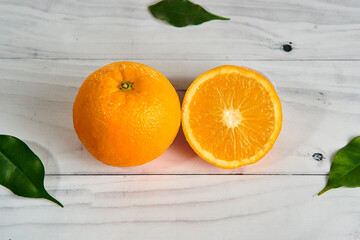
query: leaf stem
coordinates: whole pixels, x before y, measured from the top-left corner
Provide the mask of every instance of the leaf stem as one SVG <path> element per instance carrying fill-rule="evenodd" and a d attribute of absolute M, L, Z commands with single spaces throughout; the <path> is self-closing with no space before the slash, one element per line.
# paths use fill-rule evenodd
<path fill-rule="evenodd" d="M 319 196 L 331 189 L 330 187 L 326 186 L 325 188 L 318 193 L 318 197 Z"/>
<path fill-rule="evenodd" d="M 44 198 L 53 202 L 57 204 L 61 207 L 64 208 L 64 207 L 59 201 L 54 198 L 48 193 L 46 191 L 46 197 L 44 197 Z"/>

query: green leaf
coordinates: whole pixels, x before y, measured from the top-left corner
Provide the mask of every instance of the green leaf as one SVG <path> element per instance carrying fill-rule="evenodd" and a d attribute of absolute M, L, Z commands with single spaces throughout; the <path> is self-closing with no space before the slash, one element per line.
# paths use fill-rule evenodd
<path fill-rule="evenodd" d="M 215 15 L 207 11 L 202 7 L 187 0 L 163 0 L 153 5 L 149 6 L 149 10 L 154 17 L 165 21 L 174 26 L 178 27 L 182 27 L 190 25 L 198 25 L 204 22 L 214 20 L 230 20 L 230 19 Z"/>
<path fill-rule="evenodd" d="M 62 207 L 64 206 L 49 194 L 44 187 L 44 182 L 45 172 L 44 167 L 41 161 L 23 141 L 15 137 L 6 135 L 0 135 L 0 184 L 11 190 L 14 194 L 25 197 L 36 198 L 44 198 L 52 201 Z"/>
<path fill-rule="evenodd" d="M 327 184 L 325 187 L 318 195 L 320 195 L 329 190 L 335 188 L 341 187 L 343 186 L 353 188 L 360 187 L 360 135 L 351 141 L 344 147 L 337 152 L 333 160 L 331 167 Z"/>

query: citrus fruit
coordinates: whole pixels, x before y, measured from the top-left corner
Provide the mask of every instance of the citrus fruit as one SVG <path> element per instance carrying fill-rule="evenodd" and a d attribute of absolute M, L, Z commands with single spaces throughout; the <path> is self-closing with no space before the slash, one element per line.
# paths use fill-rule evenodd
<path fill-rule="evenodd" d="M 74 128 L 80 140 L 88 151 L 97 159 L 106 164 L 119 167 L 134 166 L 144 164 L 160 156 L 172 143 L 179 129 L 181 116 L 180 103 L 177 93 L 166 77 L 156 70 L 143 64 L 132 62 L 115 62 L 101 68 L 89 75 L 80 88 L 75 100 L 73 108 L 73 120 Z"/>
<path fill-rule="evenodd" d="M 215 68 L 208 71 L 199 76 L 191 85 L 186 92 L 183 102 L 182 109 L 182 125 L 185 136 L 190 145 L 199 156 L 205 160 L 221 168 L 230 169 L 257 162 L 271 149 L 281 131 L 282 117 L 281 105 L 277 94 L 269 81 L 262 75 L 252 70 L 242 67 L 226 65 Z"/>

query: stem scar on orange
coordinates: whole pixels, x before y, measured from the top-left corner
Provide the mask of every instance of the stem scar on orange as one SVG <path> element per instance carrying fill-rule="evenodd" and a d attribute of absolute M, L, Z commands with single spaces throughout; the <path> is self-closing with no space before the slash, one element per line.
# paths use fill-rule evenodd
<path fill-rule="evenodd" d="M 182 107 L 182 125 L 185 136 L 190 145 L 199 156 L 205 160 L 221 168 L 231 169 L 254 163 L 258 161 L 267 154 L 274 144 L 280 132 L 282 123 L 282 113 L 280 100 L 274 88 L 268 80 L 261 74 L 252 70 L 242 67 L 225 65 L 215 68 L 208 71 L 199 76 L 191 85 L 186 92 Z"/>
<path fill-rule="evenodd" d="M 120 167 L 135 166 L 144 164 L 160 156 L 172 143 L 180 126 L 181 111 L 179 98 L 174 88 L 164 75 L 156 70 L 143 64 L 132 62 L 115 62 L 101 68 L 89 75 L 80 88 L 75 100 L 73 108 L 73 120 L 74 128 L 80 140 L 88 151 L 97 159 L 106 164 Z"/>

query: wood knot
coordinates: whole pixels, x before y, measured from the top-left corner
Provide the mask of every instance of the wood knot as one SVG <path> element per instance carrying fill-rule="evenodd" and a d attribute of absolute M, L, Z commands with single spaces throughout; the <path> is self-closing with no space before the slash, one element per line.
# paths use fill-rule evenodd
<path fill-rule="evenodd" d="M 313 159 L 317 161 L 321 161 L 326 158 L 320 153 L 314 153 L 312 156 Z"/>
<path fill-rule="evenodd" d="M 284 44 L 283 43 L 282 48 L 285 52 L 289 52 L 293 50 L 291 49 L 293 49 L 291 45 L 293 43 L 291 42 L 287 43 L 289 44 Z"/>

